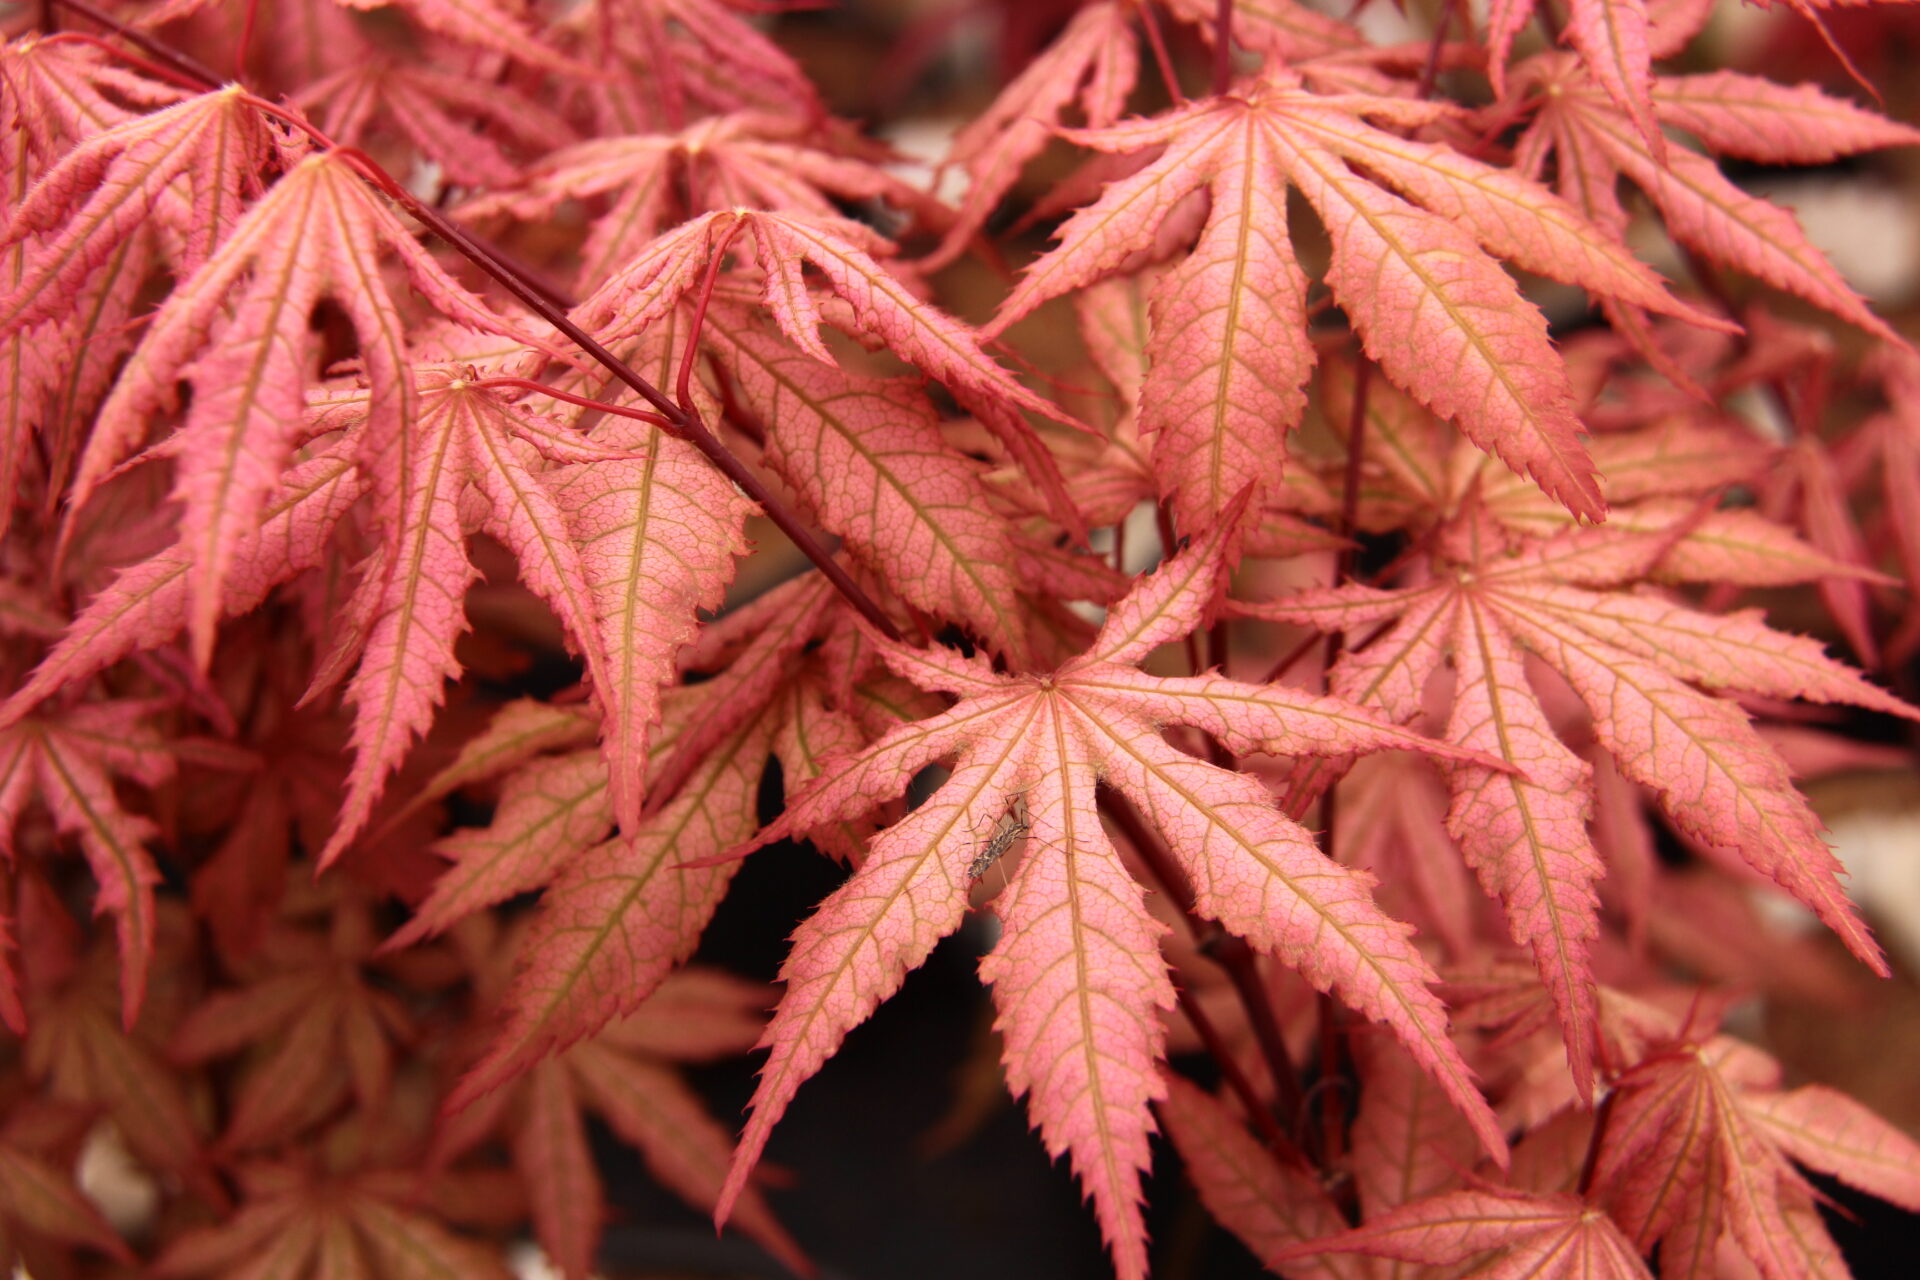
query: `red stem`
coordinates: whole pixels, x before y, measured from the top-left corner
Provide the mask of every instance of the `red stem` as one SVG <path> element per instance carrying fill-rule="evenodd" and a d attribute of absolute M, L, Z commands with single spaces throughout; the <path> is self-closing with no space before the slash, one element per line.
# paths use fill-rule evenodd
<path fill-rule="evenodd" d="M 713 247 L 696 305 L 692 323 L 676 381 L 676 398 L 681 408 L 688 413 L 694 412 L 690 390 L 693 366 L 699 349 L 699 340 L 722 261 L 741 224 L 736 219 Z"/>
<path fill-rule="evenodd" d="M 69 44 L 84 44 L 101 50 L 125 65 L 132 67 L 164 82 L 198 93 L 206 88 L 201 81 L 170 66 L 117 47 L 105 39 L 88 33 L 69 31 L 59 31 L 40 40 L 40 45 Z"/>
<path fill-rule="evenodd" d="M 1600 1101 L 1594 1113 L 1593 1127 L 1578 1179 L 1576 1193 L 1584 1199 L 1590 1195 L 1604 1136 L 1617 1094 L 1609 1090 Z"/>
<path fill-rule="evenodd" d="M 567 392 L 533 380 L 514 377 L 496 376 L 477 381 L 473 385 L 485 388 L 515 388 L 531 391 L 582 407 L 610 414 L 639 420 L 660 428 L 675 435 L 675 425 L 663 417 L 648 411 L 622 406 Z"/>
<path fill-rule="evenodd" d="M 707 428 L 696 408 L 681 408 L 583 329 L 566 314 L 454 224 L 415 197 L 364 154 L 344 147 L 340 153 L 421 223 L 477 265 L 531 311 L 544 320 L 652 406 L 732 482 L 751 498 L 857 611 L 889 639 L 898 641 L 901 635 L 890 619 L 760 479 L 727 451 Z"/>
<path fill-rule="evenodd" d="M 1238 1099 L 1269 1149 L 1293 1157 L 1303 1168 L 1308 1167 L 1291 1140 L 1281 1128 L 1268 1107 L 1263 1104 L 1223 1038 L 1198 1000 L 1182 984 L 1176 983 L 1175 987 L 1180 1009 L 1195 1029 L 1208 1053 L 1220 1071 L 1222 1078 Z"/>
<path fill-rule="evenodd" d="M 1213 91 L 1216 96 L 1224 96 L 1231 86 L 1232 72 L 1232 34 L 1233 0 L 1219 0 L 1216 13 L 1213 79 Z"/>
<path fill-rule="evenodd" d="M 723 474 L 751 498 L 859 613 L 890 639 L 899 640 L 901 635 L 888 617 L 785 505 L 711 434 L 695 408 L 682 409 L 579 326 L 540 287 L 406 189 L 363 151 L 337 146 L 303 117 L 249 93 L 249 103 L 308 134 L 346 161 L 431 232 L 440 237 L 657 410 L 668 425 L 663 427 L 691 443 Z M 161 63 L 213 90 L 222 79 L 193 59 L 140 32 L 125 27 L 84 0 L 56 0 L 128 40 Z"/>
<path fill-rule="evenodd" d="M 1182 90 L 1154 12 L 1151 6 L 1142 6 L 1140 14 L 1145 35 L 1160 75 L 1175 106 L 1185 105 L 1187 99 Z"/>
<path fill-rule="evenodd" d="M 142 50 L 147 56 L 200 83 L 208 89 L 219 88 L 224 79 L 189 55 L 124 24 L 117 19 L 84 0 L 53 0 L 53 2 L 85 17 Z"/>
<path fill-rule="evenodd" d="M 1435 31 L 1430 41 L 1415 97 L 1423 101 L 1431 97 L 1436 85 L 1441 53 L 1455 12 L 1455 0 L 1442 0 Z"/>

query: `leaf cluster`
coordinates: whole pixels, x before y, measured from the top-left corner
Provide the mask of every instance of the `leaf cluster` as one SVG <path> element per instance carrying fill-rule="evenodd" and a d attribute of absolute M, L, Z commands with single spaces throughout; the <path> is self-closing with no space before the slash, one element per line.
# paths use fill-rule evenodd
<path fill-rule="evenodd" d="M 1403 47 L 1292 0 L 1086 0 L 951 141 L 957 208 L 904 177 L 903 156 L 830 109 L 746 0 L 192 0 L 113 6 L 64 0 L 10 17 L 0 87 L 0 1267 L 46 1276 L 504 1276 L 497 1239 L 526 1224 L 568 1280 L 592 1272 L 607 1204 L 590 1125 L 636 1148 L 661 1184 L 803 1276 L 813 1267 L 758 1169 L 794 1096 L 943 940 L 987 916 L 997 1071 L 1086 1196 L 1122 1280 L 1150 1272 L 1142 1177 L 1163 1127 L 1209 1212 L 1282 1276 L 1844 1277 L 1808 1169 L 1920 1213 L 1920 1145 L 1719 1028 L 1732 991 L 1852 972 L 1805 937 L 1758 947 L 1760 897 L 1797 900 L 1867 971 L 1893 973 L 1795 775 L 1886 762 L 1862 737 L 1910 732 L 1920 713 L 1899 694 L 1920 630 L 1920 358 L 1778 207 L 1743 189 L 1723 162 L 1813 166 L 1920 143 L 1920 130 L 1835 93 L 1728 69 L 1671 71 L 1710 17 L 1711 0 L 1493 3 L 1479 32 L 1452 2 Z M 777 990 L 692 962 L 743 858 L 790 857 L 794 839 L 843 864 L 845 878 L 795 929 Z M 159 1203 L 143 1221 L 111 1224 L 69 1176 L 82 1151 L 117 1139 Z M 744 1132 L 708 1114 L 684 1067 L 765 1049 Z M 996 219 L 1017 204 L 1053 237 L 973 322 L 951 308 L 1019 242 Z M 1036 199 L 1021 184 L 1051 148 L 1078 164 Z M 1754 607 L 1760 590 L 1801 610 L 1795 635 Z M 778 818 L 759 821 L 770 771 L 785 791 Z"/>

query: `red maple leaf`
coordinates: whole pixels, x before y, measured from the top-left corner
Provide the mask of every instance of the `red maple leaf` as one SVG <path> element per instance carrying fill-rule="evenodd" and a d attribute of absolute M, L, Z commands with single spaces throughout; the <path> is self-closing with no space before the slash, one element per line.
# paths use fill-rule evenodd
<path fill-rule="evenodd" d="M 1230 750 L 1339 755 L 1395 747 L 1433 750 L 1432 744 L 1338 701 L 1206 675 L 1181 679 L 1148 676 L 1132 664 L 1196 626 L 1219 585 L 1225 527 L 1172 560 L 1113 609 L 1091 650 L 1048 676 L 1004 676 L 956 654 L 873 641 L 890 667 L 919 686 L 960 696 L 949 712 L 897 728 L 865 750 L 830 763 L 759 842 L 860 815 L 898 792 L 926 764 L 954 757 L 950 778 L 912 814 L 875 837 L 857 873 L 800 926 L 782 974 L 788 989 L 762 1041 L 772 1049 L 717 1217 L 723 1218 L 795 1090 L 963 917 L 984 858 L 1005 853 L 980 843 L 1017 801 L 1029 847 L 995 908 L 1006 932 L 981 971 L 994 988 L 1012 1090 L 1024 1094 L 1050 1151 L 1067 1153 L 1092 1198 L 1121 1274 L 1144 1274 L 1144 1242 L 1137 1201 L 1164 1034 L 1157 1012 L 1172 1005 L 1156 924 L 1096 816 L 1095 782 L 1111 786 L 1138 806 L 1193 884 L 1196 910 L 1280 958 L 1399 1036 L 1493 1152 L 1505 1145 L 1445 1031 L 1445 1014 L 1426 988 L 1432 974 L 1400 926 L 1373 907 L 1366 878 L 1329 861 L 1251 778 L 1197 760 L 1166 743 L 1158 727 L 1178 723 L 1206 730 Z"/>

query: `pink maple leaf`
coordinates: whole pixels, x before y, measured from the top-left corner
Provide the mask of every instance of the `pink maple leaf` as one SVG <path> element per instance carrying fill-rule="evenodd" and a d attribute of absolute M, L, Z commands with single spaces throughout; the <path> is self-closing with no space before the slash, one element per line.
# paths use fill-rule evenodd
<path fill-rule="evenodd" d="M 1587 953 L 1598 932 L 1598 899 L 1592 886 L 1604 871 L 1586 830 L 1593 800 L 1590 770 L 1558 739 L 1532 687 L 1523 656 L 1534 653 L 1569 683 L 1591 714 L 1596 735 L 1625 776 L 1652 789 L 1679 829 L 1737 853 L 1813 908 L 1863 961 L 1884 973 L 1880 952 L 1838 884 L 1838 866 L 1782 761 L 1755 732 L 1738 704 L 1700 689 L 1850 703 L 1914 719 L 1920 713 L 1825 656 L 1816 642 L 1771 631 L 1754 612 L 1714 618 L 1656 596 L 1597 590 L 1633 580 L 1656 562 L 1668 543 L 1662 536 L 1598 530 L 1569 533 L 1507 555 L 1480 552 L 1469 518 L 1420 584 L 1392 591 L 1356 586 L 1313 591 L 1249 609 L 1263 616 L 1343 632 L 1389 622 L 1370 643 L 1345 655 L 1332 674 L 1335 691 L 1402 721 L 1418 714 L 1429 678 L 1448 663 L 1457 677 L 1445 738 L 1513 764 L 1504 775 L 1472 762 L 1441 762 L 1454 796 L 1447 823 L 1485 888 L 1504 902 L 1515 939 L 1530 946 L 1565 1027 L 1568 1053 L 1581 1092 L 1590 1089 L 1595 1000 Z"/>
<path fill-rule="evenodd" d="M 1270 72 L 1239 92 L 1106 129 L 1069 132 L 1081 144 L 1120 154 L 1163 146 L 1160 156 L 1065 222 L 1056 248 L 1033 265 L 985 332 L 996 335 L 1046 300 L 1110 275 L 1152 245 L 1159 228 L 1193 192 L 1206 191 L 1212 208 L 1192 253 L 1156 284 L 1152 300 L 1154 355 L 1141 394 L 1142 425 L 1184 524 L 1206 528 L 1237 490 L 1252 483 L 1261 494 L 1275 484 L 1285 433 L 1300 420 L 1314 354 L 1306 339 L 1306 284 L 1287 236 L 1284 194 L 1296 186 L 1328 227 L 1334 246 L 1327 282 L 1386 375 L 1586 519 L 1605 512 L 1560 361 L 1547 342 L 1544 323 L 1483 248 L 1543 274 L 1672 314 L 1692 314 L 1604 232 L 1536 186 L 1435 144 L 1407 140 L 1366 122 L 1368 115 L 1404 125 L 1433 118 L 1438 109 L 1397 99 L 1315 95 L 1292 73 Z M 1363 165 L 1376 179 L 1361 178 L 1348 164 Z"/>
<path fill-rule="evenodd" d="M 782 975 L 789 988 L 762 1042 L 772 1049 L 717 1217 L 722 1219 L 795 1090 L 965 914 L 983 837 L 1017 801 L 1026 818 L 1028 847 L 997 909 L 1006 931 L 981 971 L 994 988 L 1011 1087 L 1024 1094 L 1050 1151 L 1066 1152 L 1092 1198 L 1121 1275 L 1145 1273 L 1138 1195 L 1164 1034 L 1157 1011 L 1173 1004 L 1155 924 L 1101 825 L 1093 798 L 1096 781 L 1114 787 L 1139 807 L 1193 884 L 1196 910 L 1279 957 L 1398 1035 L 1493 1152 L 1505 1144 L 1449 1039 L 1442 1009 L 1426 987 L 1432 975 L 1400 926 L 1373 906 L 1365 877 L 1329 861 L 1251 778 L 1206 764 L 1171 747 L 1158 731 L 1166 723 L 1204 728 L 1230 750 L 1337 755 L 1394 747 L 1433 750 L 1432 744 L 1338 701 L 1211 676 L 1152 678 L 1131 664 L 1194 627 L 1219 586 L 1225 526 L 1172 560 L 1112 610 L 1091 650 L 1048 676 L 1003 676 L 952 653 L 873 641 L 890 667 L 919 686 L 960 696 L 951 711 L 895 729 L 870 747 L 827 767 L 759 841 L 856 817 L 897 792 L 927 763 L 954 757 L 950 778 L 917 810 L 876 837 L 858 871 L 798 929 Z"/>

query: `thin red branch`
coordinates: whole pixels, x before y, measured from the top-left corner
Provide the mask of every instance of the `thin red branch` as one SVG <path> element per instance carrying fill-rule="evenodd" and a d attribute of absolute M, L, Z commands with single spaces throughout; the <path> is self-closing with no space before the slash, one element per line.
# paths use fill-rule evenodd
<path fill-rule="evenodd" d="M 474 385 L 485 388 L 515 388 L 531 391 L 581 407 L 642 421 L 661 428 L 671 434 L 677 434 L 675 424 L 658 414 L 570 393 L 534 380 L 515 377 L 496 376 L 477 381 Z"/>
<path fill-rule="evenodd" d="M 893 623 L 789 508 L 750 470 L 737 459 L 713 436 L 696 410 L 683 409 L 625 363 L 489 251 L 436 210 L 416 198 L 374 162 L 353 148 L 339 151 L 413 217 L 479 267 L 528 308 L 651 405 L 770 518 L 819 569 L 859 613 L 890 639 L 900 639 Z"/>
<path fill-rule="evenodd" d="M 218 74 L 189 55 L 129 26 L 85 0 L 52 0 L 58 5 L 77 13 L 138 48 L 149 57 L 200 83 L 206 89 L 219 88 L 225 81 Z"/>
<path fill-rule="evenodd" d="M 1161 30 L 1152 6 L 1142 6 L 1140 13 L 1144 33 L 1158 71 L 1174 106 L 1185 105 L 1187 99 L 1181 87 Z"/>
<path fill-rule="evenodd" d="M 1234 0 L 1219 0 L 1216 13 L 1213 76 L 1213 93 L 1217 96 L 1224 96 L 1231 86 L 1232 74 L 1232 24 Z"/>

